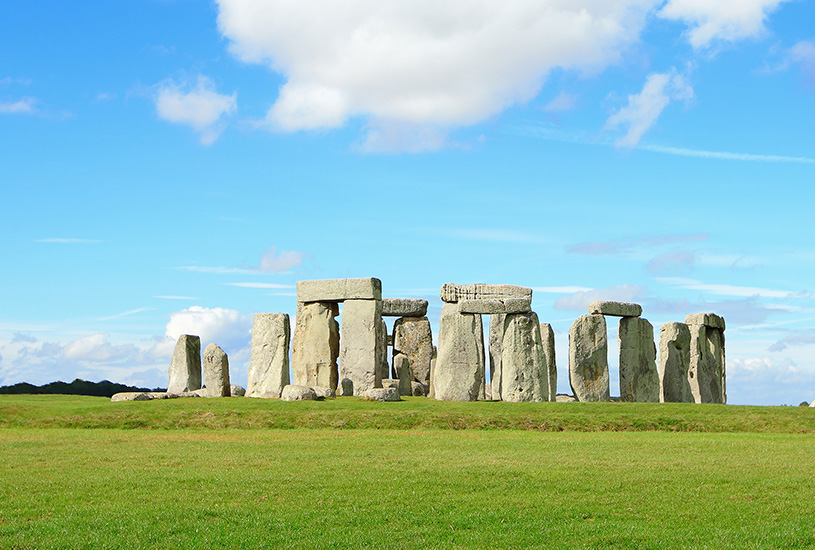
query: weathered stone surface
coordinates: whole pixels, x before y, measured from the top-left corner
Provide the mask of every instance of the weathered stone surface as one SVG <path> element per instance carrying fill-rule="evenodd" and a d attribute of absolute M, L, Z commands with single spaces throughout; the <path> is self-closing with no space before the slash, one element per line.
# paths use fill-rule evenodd
<path fill-rule="evenodd" d="M 490 316 L 488 343 L 489 366 L 490 372 L 490 398 L 496 400 L 501 400 L 501 387 L 500 389 L 502 370 L 501 358 L 504 333 L 504 325 L 506 314 L 494 314 Z"/>
<path fill-rule="evenodd" d="M 430 382 L 428 388 L 428 398 L 435 398 L 434 386 L 433 386 L 435 367 L 437 360 L 437 346 L 433 345 L 433 351 L 431 360 L 430 373 Z"/>
<path fill-rule="evenodd" d="M 189 398 L 187 397 L 196 398 L 201 397 L 202 395 L 201 389 L 199 387 L 199 390 L 187 391 L 176 394 L 178 398 Z"/>
<path fill-rule="evenodd" d="M 296 282 L 297 294 L 297 301 L 302 302 L 341 302 L 345 300 L 381 300 L 381 280 L 374 278 L 353 278 L 349 279 L 305 280 Z"/>
<path fill-rule="evenodd" d="M 338 370 L 337 361 L 339 353 L 340 339 L 339 325 L 335 319 L 339 312 L 337 304 L 332 303 L 315 302 L 311 303 L 298 303 L 294 330 L 292 357 L 292 371 L 295 385 L 310 387 L 317 386 L 332 387 L 336 388 L 338 384 Z"/>
<path fill-rule="evenodd" d="M 233 397 L 244 397 L 246 394 L 246 390 L 242 386 L 236 385 L 230 385 L 230 395 Z"/>
<path fill-rule="evenodd" d="M 299 385 L 288 385 L 283 388 L 280 399 L 284 401 L 313 400 L 317 400 L 317 394 L 311 387 Z"/>
<path fill-rule="evenodd" d="M 521 298 L 510 298 L 504 299 L 490 298 L 488 299 L 463 299 L 458 302 L 460 312 L 465 313 L 492 314 L 504 314 L 525 313 L 531 311 L 531 299 Z"/>
<path fill-rule="evenodd" d="M 602 315 L 583 315 L 576 320 L 569 330 L 569 368 L 570 384 L 575 397 L 579 401 L 610 401 L 608 362 L 607 357 L 607 329 L 605 319 Z"/>
<path fill-rule="evenodd" d="M 283 387 L 290 384 L 289 366 L 290 320 L 288 314 L 278 313 L 257 313 L 254 318 L 252 333 L 250 360 L 246 393 L 251 397 L 259 394 L 272 393 L 279 397 Z"/>
<path fill-rule="evenodd" d="M 546 323 L 540 323 L 541 340 L 546 364 L 546 368 L 548 375 L 549 401 L 553 403 L 556 399 L 557 387 L 557 373 L 555 349 L 555 338 L 553 330 L 550 324 Z"/>
<path fill-rule="evenodd" d="M 690 387 L 696 403 L 726 403 L 725 368 L 724 336 L 721 330 L 703 325 L 696 324 L 688 326 L 691 337 L 690 344 L 690 365 L 688 373 Z"/>
<path fill-rule="evenodd" d="M 395 379 L 389 378 L 387 379 L 383 379 L 382 382 L 382 387 L 385 388 L 394 388 L 399 389 L 400 379 Z"/>
<path fill-rule="evenodd" d="M 433 354 L 432 334 L 430 322 L 426 317 L 404 317 L 394 321 L 393 334 L 393 356 L 403 354 L 408 358 L 410 365 L 410 370 L 415 380 L 425 384 L 429 384 L 431 363 Z"/>
<path fill-rule="evenodd" d="M 211 342 L 205 349 L 203 355 L 202 364 L 205 390 L 203 394 L 204 397 L 227 397 L 231 396 L 231 392 L 229 376 L 229 367 L 227 354 L 218 346 Z"/>
<path fill-rule="evenodd" d="M 341 321 L 342 337 L 340 343 L 339 378 L 351 380 L 353 384 L 353 395 L 361 395 L 370 388 L 381 387 L 381 366 L 386 350 L 383 346 L 385 340 L 381 333 L 384 329 L 381 319 L 381 300 L 346 300 L 343 306 Z"/>
<path fill-rule="evenodd" d="M 399 353 L 393 356 L 393 368 L 394 372 L 398 377 L 399 382 L 398 389 L 400 395 L 412 395 L 412 389 L 411 384 L 414 380 L 413 374 L 412 374 L 408 357 L 403 354 Z"/>
<path fill-rule="evenodd" d="M 382 315 L 392 317 L 423 317 L 427 315 L 428 301 L 421 299 L 404 299 L 384 298 L 382 301 Z"/>
<path fill-rule="evenodd" d="M 548 371 L 540 334 L 540 324 L 536 313 L 525 313 L 506 315 L 504 325 L 504 334 L 502 342 L 500 388 L 500 400 L 510 402 L 540 402 L 549 400 Z M 493 393 L 492 397 L 497 400 L 499 396 Z"/>
<path fill-rule="evenodd" d="M 381 355 L 380 370 L 380 379 L 391 378 L 391 366 L 388 361 L 387 349 L 388 347 L 388 335 L 387 326 L 383 318 L 381 321 L 381 326 L 377 334 L 379 340 L 378 347 L 386 351 Z M 394 377 L 396 377 L 395 370 L 394 372 Z"/>
<path fill-rule="evenodd" d="M 177 393 L 159 392 L 148 392 L 147 394 L 150 399 L 173 399 L 181 397 Z"/>
<path fill-rule="evenodd" d="M 623 317 L 619 323 L 618 337 L 619 349 L 620 399 L 624 402 L 659 402 L 660 385 L 656 364 L 656 352 L 653 327 L 648 320 L 638 317 Z"/>
<path fill-rule="evenodd" d="M 433 372 L 432 389 L 435 400 L 452 401 L 474 401 L 484 398 L 484 349 L 482 324 L 480 315 L 460 313 L 457 304 L 445 303 L 442 308 L 440 322 L 438 355 Z"/>
<path fill-rule="evenodd" d="M 703 325 L 724 331 L 726 327 L 724 318 L 714 313 L 698 313 L 686 315 L 685 323 L 689 325 Z"/>
<path fill-rule="evenodd" d="M 414 380 L 411 383 L 411 391 L 413 396 L 427 396 L 428 392 L 428 386 Z"/>
<path fill-rule="evenodd" d="M 111 402 L 139 401 L 145 401 L 153 399 L 148 392 L 120 392 L 115 394 L 111 398 Z"/>
<path fill-rule="evenodd" d="M 167 391 L 171 393 L 178 393 L 195 390 L 201 388 L 201 360 L 200 337 L 192 335 L 181 335 L 177 340 L 169 370 L 169 381 Z"/>
<path fill-rule="evenodd" d="M 398 390 L 395 388 L 370 388 L 363 393 L 363 398 L 366 400 L 389 402 L 401 401 Z"/>
<path fill-rule="evenodd" d="M 560 403 L 577 402 L 577 398 L 576 400 L 573 396 L 562 394 L 557 394 L 555 398 L 555 401 Z"/>
<path fill-rule="evenodd" d="M 352 380 L 345 378 L 347 379 L 341 379 L 338 386 L 337 391 L 338 396 L 353 396 L 353 384 Z"/>
<path fill-rule="evenodd" d="M 609 301 L 594 301 L 589 304 L 588 308 L 589 314 L 600 314 L 612 316 L 627 317 L 639 317 L 642 313 L 642 308 L 639 304 L 623 302 Z"/>
<path fill-rule="evenodd" d="M 658 370 L 660 381 L 660 402 L 680 402 L 693 403 L 694 399 L 689 381 L 690 353 L 690 332 L 686 323 L 670 322 L 662 325 L 660 329 L 660 342 L 659 347 Z"/>
<path fill-rule="evenodd" d="M 513 285 L 501 285 L 483 284 L 459 285 L 451 283 L 447 283 L 442 286 L 440 292 L 440 297 L 443 302 L 452 303 L 467 299 L 479 300 L 490 299 L 518 299 L 531 300 L 532 296 L 532 289 L 530 288 Z"/>
<path fill-rule="evenodd" d="M 318 399 L 335 398 L 336 396 L 336 392 L 334 388 L 325 387 L 321 386 L 316 386 L 311 388 L 315 393 Z"/>

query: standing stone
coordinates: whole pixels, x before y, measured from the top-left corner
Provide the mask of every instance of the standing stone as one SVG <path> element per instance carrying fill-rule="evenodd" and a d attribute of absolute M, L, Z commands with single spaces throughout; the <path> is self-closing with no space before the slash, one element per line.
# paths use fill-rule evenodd
<path fill-rule="evenodd" d="M 205 389 L 204 397 L 231 397 L 231 392 L 229 374 L 228 356 L 220 347 L 211 342 L 204 350 L 202 364 Z"/>
<path fill-rule="evenodd" d="M 388 361 L 387 349 L 388 345 L 388 334 L 386 322 L 381 318 L 381 327 L 377 334 L 379 339 L 378 346 L 386 351 L 381 355 L 380 370 L 380 379 L 386 379 L 391 377 L 391 367 Z M 396 371 L 394 365 L 394 377 L 396 377 Z"/>
<path fill-rule="evenodd" d="M 288 314 L 278 313 L 257 313 L 254 318 L 252 332 L 250 360 L 246 395 L 252 397 L 267 394 L 279 397 L 284 387 L 290 384 L 289 363 L 290 322 Z"/>
<path fill-rule="evenodd" d="M 394 372 L 398 379 L 398 389 L 400 395 L 412 395 L 412 383 L 414 380 L 410 367 L 410 362 L 407 356 L 401 353 L 393 356 L 393 366 Z"/>
<path fill-rule="evenodd" d="M 548 373 L 540 332 L 540 324 L 536 313 L 507 314 L 504 324 L 501 357 L 500 400 L 510 402 L 540 402 L 549 400 Z M 493 392 L 493 399 L 497 397 Z"/>
<path fill-rule="evenodd" d="M 340 344 L 339 375 L 341 380 L 349 379 L 353 385 L 353 395 L 358 396 L 363 395 L 369 388 L 381 388 L 381 366 L 386 349 L 382 345 L 387 339 L 382 337 L 383 326 L 381 320 L 381 300 L 346 300 L 343 305 L 341 320 L 342 324 L 342 338 Z"/>
<path fill-rule="evenodd" d="M 479 314 L 459 313 L 458 304 L 445 303 L 442 308 L 440 321 L 438 355 L 433 372 L 432 388 L 434 399 L 446 401 L 475 401 L 484 396 L 484 351 L 482 322 Z"/>
<path fill-rule="evenodd" d="M 169 371 L 168 393 L 179 393 L 197 390 L 201 388 L 201 361 L 200 340 L 199 336 L 191 335 L 180 335 L 176 343 Z"/>
<path fill-rule="evenodd" d="M 426 317 L 402 317 L 395 321 L 393 329 L 393 357 L 399 354 L 405 355 L 410 362 L 410 370 L 415 380 L 425 385 L 429 384 L 430 378 L 430 369 L 433 352 L 432 334 L 430 322 Z M 394 362 L 394 371 L 397 368 Z"/>
<path fill-rule="evenodd" d="M 507 314 L 494 314 L 490 315 L 489 334 L 489 353 L 490 375 L 490 396 L 492 400 L 501 400 L 501 387 L 502 365 L 501 360 L 503 337 L 504 339 L 504 325 Z"/>
<path fill-rule="evenodd" d="M 292 368 L 294 385 L 310 387 L 317 386 L 336 388 L 338 384 L 338 369 L 337 362 L 340 340 L 339 326 L 335 318 L 338 314 L 338 304 L 329 302 L 318 302 L 306 303 L 298 302 L 295 323 L 295 328 L 292 347 Z"/>
<path fill-rule="evenodd" d="M 540 323 L 541 340 L 543 348 L 548 374 L 548 384 L 549 392 L 548 401 L 552 402 L 556 402 L 557 386 L 557 373 L 555 349 L 555 338 L 553 330 L 550 324 L 546 323 Z"/>
<path fill-rule="evenodd" d="M 620 383 L 620 399 L 624 402 L 659 402 L 659 378 L 656 366 L 656 352 L 653 327 L 647 319 L 636 317 L 623 317 L 619 323 L 618 337 L 620 357 L 619 365 Z"/>
<path fill-rule="evenodd" d="M 690 353 L 690 343 L 691 337 L 689 328 L 686 324 L 677 322 L 670 322 L 662 325 L 660 329 L 660 338 L 658 368 L 660 380 L 660 402 L 673 402 L 694 403 L 694 398 L 689 381 Z"/>
<path fill-rule="evenodd" d="M 605 318 L 601 315 L 583 315 L 576 320 L 569 330 L 569 365 L 570 385 L 577 401 L 609 401 L 610 397 L 607 352 L 607 332 Z"/>
<path fill-rule="evenodd" d="M 725 403 L 726 399 L 724 383 L 724 354 L 723 335 L 720 330 L 704 325 L 689 325 L 691 337 L 690 344 L 690 364 L 688 376 L 692 394 L 696 403 Z"/>
<path fill-rule="evenodd" d="M 434 384 L 435 372 L 435 368 L 437 361 L 437 357 L 438 353 L 437 346 L 434 345 L 432 355 L 430 369 L 430 381 L 427 395 L 430 399 L 435 398 Z"/>

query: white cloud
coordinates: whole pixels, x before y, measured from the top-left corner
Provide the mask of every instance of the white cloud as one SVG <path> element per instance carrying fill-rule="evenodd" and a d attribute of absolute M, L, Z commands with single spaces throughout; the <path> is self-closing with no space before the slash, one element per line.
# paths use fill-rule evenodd
<path fill-rule="evenodd" d="M 533 292 L 564 294 L 572 294 L 580 292 L 588 292 L 593 289 L 590 287 L 570 286 L 553 286 L 549 287 L 532 287 Z"/>
<path fill-rule="evenodd" d="M 63 357 L 71 360 L 97 362 L 114 362 L 124 358 L 131 357 L 138 352 L 138 348 L 132 344 L 114 345 L 109 342 L 107 334 L 97 333 L 79 339 L 72 342 L 65 346 L 62 352 Z"/>
<path fill-rule="evenodd" d="M 174 342 L 182 334 L 198 335 L 201 339 L 202 348 L 212 342 L 216 343 L 228 353 L 233 350 L 237 350 L 247 346 L 249 342 L 249 336 L 252 323 L 252 318 L 235 310 L 220 308 L 207 308 L 199 306 L 193 306 L 187 309 L 171 314 L 170 319 L 166 326 L 165 336 Z"/>
<path fill-rule="evenodd" d="M 796 44 L 790 49 L 789 54 L 790 61 L 800 64 L 803 72 L 811 84 L 815 85 L 815 41 L 801 41 Z"/>
<path fill-rule="evenodd" d="M 577 102 L 577 97 L 575 96 L 561 91 L 558 96 L 551 100 L 543 109 L 548 112 L 559 112 L 568 111 L 574 108 Z"/>
<path fill-rule="evenodd" d="M 762 288 L 758 287 L 741 286 L 725 284 L 711 284 L 691 279 L 671 277 L 666 277 L 657 279 L 663 282 L 684 289 L 701 291 L 716 295 L 744 297 L 781 298 L 803 298 L 812 296 L 804 292 Z"/>
<path fill-rule="evenodd" d="M 272 289 L 289 289 L 296 288 L 292 285 L 289 285 L 273 283 L 245 282 L 239 282 L 237 283 L 225 283 L 226 285 L 247 288 Z"/>
<path fill-rule="evenodd" d="M 764 22 L 770 12 L 776 9 L 784 0 L 671 0 L 657 13 L 660 17 L 673 20 L 680 20 L 691 27 L 688 33 L 688 40 L 694 48 L 707 48 L 717 41 L 725 41 L 730 42 L 759 36 L 765 31 Z"/>
<path fill-rule="evenodd" d="M 621 126 L 627 127 L 627 133 L 614 143 L 619 147 L 633 147 L 637 145 L 645 132 L 651 128 L 659 116 L 672 100 L 689 100 L 693 98 L 694 92 L 684 76 L 672 69 L 669 73 L 653 73 L 647 77 L 643 90 L 638 94 L 628 95 L 628 104 L 609 117 L 606 124 L 606 129 L 615 129 Z"/>
<path fill-rule="evenodd" d="M 363 153 L 417 153 L 435 151 L 448 147 L 448 132 L 444 129 L 437 126 L 425 124 L 416 124 L 390 120 L 377 119 L 371 122 L 366 126 L 364 140 L 358 148 Z"/>
<path fill-rule="evenodd" d="M 646 292 L 646 286 L 623 284 L 584 291 L 582 290 L 569 295 L 559 297 L 554 304 L 554 310 L 563 310 L 576 311 L 581 310 L 586 311 L 589 303 L 596 300 L 629 301 L 634 301 L 644 296 Z"/>
<path fill-rule="evenodd" d="M 639 237 L 625 237 L 613 239 L 606 241 L 592 241 L 577 243 L 566 247 L 565 251 L 569 253 L 596 256 L 626 256 L 639 249 L 645 249 L 659 247 L 667 245 L 705 241 L 709 239 L 709 235 L 705 233 L 696 233 L 694 234 L 674 234 Z"/>
<path fill-rule="evenodd" d="M 65 244 L 92 244 L 104 242 L 99 240 L 78 238 L 45 238 L 35 240 L 34 242 L 42 243 Z"/>
<path fill-rule="evenodd" d="M 101 321 L 113 320 L 132 315 L 144 312 L 149 311 L 155 310 L 155 308 L 149 307 L 143 307 L 118 313 L 110 316 L 102 317 L 96 320 Z"/>
<path fill-rule="evenodd" d="M 260 272 L 269 273 L 277 273 L 284 272 L 290 269 L 301 265 L 304 258 L 303 252 L 294 250 L 289 251 L 281 250 L 278 254 L 276 246 L 272 246 L 261 256 L 258 268 Z"/>
<path fill-rule="evenodd" d="M 654 0 L 548 2 L 536 1 L 521 2 L 452 0 L 440 3 L 429 0 L 382 2 L 374 0 L 349 0 L 341 3 L 244 0 L 219 0 L 218 27 L 230 41 L 230 50 L 245 62 L 266 64 L 287 78 L 266 118 L 274 127 L 287 131 L 341 126 L 350 118 L 356 116 L 423 127 L 468 125 L 484 120 L 510 106 L 523 103 L 537 95 L 550 70 L 557 68 L 595 73 L 620 60 L 623 53 L 638 40 L 648 14 L 659 2 Z M 381 121 L 372 130 L 381 132 Z"/>
<path fill-rule="evenodd" d="M 154 99 L 158 116 L 167 121 L 189 126 L 199 133 L 201 144 L 210 145 L 215 141 L 226 125 L 224 117 L 234 113 L 237 108 L 236 92 L 231 95 L 223 95 L 216 92 L 214 83 L 207 77 L 199 76 L 194 84 L 189 83 L 179 84 L 171 80 L 158 85 Z"/>
<path fill-rule="evenodd" d="M 790 358 L 755 357 L 733 358 L 728 357 L 726 366 L 727 386 L 727 402 L 733 404 L 774 405 L 797 405 L 802 401 L 815 401 L 815 371 L 802 368 Z"/>
<path fill-rule="evenodd" d="M 815 163 L 815 158 L 777 155 L 724 152 L 725 151 L 712 151 L 702 150 L 646 144 L 641 144 L 636 147 L 643 150 L 660 153 L 681 156 L 723 160 L 730 160 L 754 162 L 765 162 L 796 163 L 811 164 Z"/>
<path fill-rule="evenodd" d="M 8 102 L 0 102 L 0 114 L 32 114 L 36 112 L 35 105 L 37 101 L 33 98 L 27 97 L 16 101 Z"/>

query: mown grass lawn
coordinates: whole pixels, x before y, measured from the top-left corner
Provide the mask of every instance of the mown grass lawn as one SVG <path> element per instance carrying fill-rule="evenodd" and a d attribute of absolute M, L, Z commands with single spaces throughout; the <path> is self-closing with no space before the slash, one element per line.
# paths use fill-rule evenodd
<path fill-rule="evenodd" d="M 493 404 L 362 403 L 355 400 L 302 404 L 230 399 L 110 404 L 91 398 L 66 398 L 43 405 L 36 399 L 0 400 L 0 481 L 0 548 L 715 548 L 815 548 L 815 436 L 802 429 L 815 412 L 771 407 L 761 423 L 766 433 L 690 433 L 669 431 L 541 431 L 534 428 L 484 429 L 483 420 L 469 420 L 476 429 L 410 428 L 309 428 L 269 429 L 257 424 L 257 408 L 273 410 L 297 425 L 299 417 L 324 419 L 319 413 L 359 415 L 359 422 L 393 423 L 411 407 L 426 407 L 426 415 L 457 415 L 478 417 Z M 154 414 L 212 422 L 223 416 L 251 420 L 245 427 L 188 427 L 137 429 L 99 426 L 106 410 L 148 420 Z M 83 425 L 82 413 L 92 416 L 95 429 L 22 427 L 16 418 L 26 406 L 72 417 L 75 425 Z M 642 424 L 652 412 L 650 407 L 623 405 L 544 404 L 552 417 L 573 406 L 583 414 L 610 415 L 614 407 Z M 525 404 L 497 404 L 511 426 L 521 417 L 537 421 L 547 414 Z M 707 414 L 728 418 L 732 408 L 720 405 Z M 791 422 L 788 410 L 804 415 Z"/>

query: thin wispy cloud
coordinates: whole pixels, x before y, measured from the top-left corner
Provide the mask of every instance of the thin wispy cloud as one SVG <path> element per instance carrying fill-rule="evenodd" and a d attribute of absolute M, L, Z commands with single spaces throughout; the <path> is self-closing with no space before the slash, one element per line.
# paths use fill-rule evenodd
<path fill-rule="evenodd" d="M 15 101 L 5 102 L 0 102 L 0 114 L 34 114 L 36 111 L 36 100 L 30 97 L 26 97 Z"/>
<path fill-rule="evenodd" d="M 265 252 L 261 256 L 258 266 L 233 267 L 217 266 L 184 266 L 176 267 L 175 269 L 194 272 L 218 274 L 242 274 L 246 275 L 261 274 L 281 274 L 301 265 L 307 255 L 305 252 L 294 250 L 282 250 L 278 251 L 276 246 L 272 246 Z"/>
<path fill-rule="evenodd" d="M 571 294 L 581 292 L 588 292 L 592 290 L 592 287 L 570 286 L 549 286 L 545 287 L 531 287 L 534 292 L 561 294 Z"/>
<path fill-rule="evenodd" d="M 159 299 L 172 300 L 198 300 L 198 298 L 196 297 L 185 296 L 171 295 L 158 295 L 153 297 Z"/>
<path fill-rule="evenodd" d="M 99 321 L 105 321 L 118 319 L 147 311 L 152 311 L 156 309 L 152 307 L 142 307 L 115 314 L 110 316 L 103 317 L 96 319 Z"/>
<path fill-rule="evenodd" d="M 685 148 L 674 147 L 644 144 L 640 144 L 637 149 L 653 152 L 681 156 L 723 160 L 758 162 L 783 163 L 796 163 L 811 164 L 815 163 L 815 158 L 779 155 L 756 154 L 701 150 Z"/>
<path fill-rule="evenodd" d="M 245 288 L 268 289 L 288 289 L 295 288 L 294 285 L 279 284 L 273 283 L 247 282 L 238 282 L 236 283 L 224 283 L 225 285 Z"/>
<path fill-rule="evenodd" d="M 45 238 L 43 239 L 37 239 L 33 242 L 43 243 L 66 244 L 91 244 L 100 243 L 104 241 L 94 239 L 74 238 Z"/>
<path fill-rule="evenodd" d="M 696 290 L 713 294 L 725 296 L 750 297 L 775 298 L 809 298 L 813 295 L 802 291 L 794 291 L 762 288 L 758 287 L 730 285 L 728 284 L 711 284 L 692 279 L 669 277 L 665 277 L 656 279 L 669 285 L 688 290 Z"/>
<path fill-rule="evenodd" d="M 578 243 L 566 246 L 565 251 L 568 253 L 595 256 L 609 255 L 614 256 L 626 255 L 638 249 L 659 247 L 664 246 L 705 241 L 709 239 L 709 235 L 705 233 L 697 233 L 693 234 L 683 234 L 617 238 L 605 241 L 591 241 Z"/>

